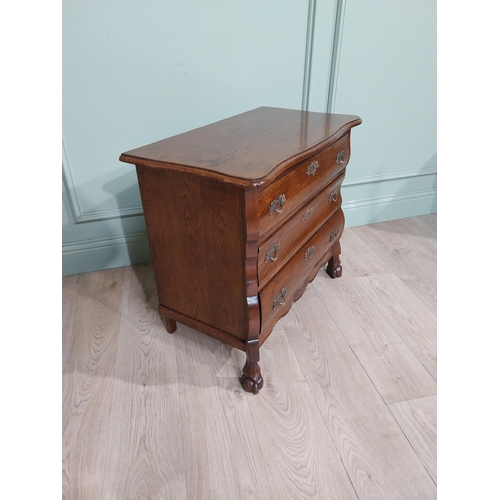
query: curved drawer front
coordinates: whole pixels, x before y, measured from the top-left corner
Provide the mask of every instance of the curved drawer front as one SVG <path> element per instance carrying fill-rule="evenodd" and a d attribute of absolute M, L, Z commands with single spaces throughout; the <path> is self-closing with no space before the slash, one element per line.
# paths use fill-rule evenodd
<path fill-rule="evenodd" d="M 307 160 L 303 161 L 259 192 L 258 210 L 259 214 L 259 228 L 260 236 L 264 235 L 274 227 L 284 222 L 303 204 L 331 181 L 348 164 L 350 153 L 350 134 L 347 133 L 335 142 Z"/>
<path fill-rule="evenodd" d="M 259 287 L 263 287 L 271 277 L 278 271 L 292 258 L 294 254 L 320 226 L 327 219 L 341 206 L 340 187 L 345 175 L 341 174 L 315 197 L 307 203 L 281 228 L 274 233 L 266 240 L 259 245 L 258 272 Z"/>
<path fill-rule="evenodd" d="M 288 312 L 294 300 L 298 299 L 309 281 L 315 277 L 311 273 L 317 272 L 319 266 L 324 263 L 324 259 L 329 253 L 333 244 L 340 238 L 344 227 L 344 215 L 342 210 L 338 210 L 298 251 L 288 263 L 269 282 L 260 293 L 261 315 L 261 337 L 258 342 L 263 342 L 274 326 L 278 319 Z"/>

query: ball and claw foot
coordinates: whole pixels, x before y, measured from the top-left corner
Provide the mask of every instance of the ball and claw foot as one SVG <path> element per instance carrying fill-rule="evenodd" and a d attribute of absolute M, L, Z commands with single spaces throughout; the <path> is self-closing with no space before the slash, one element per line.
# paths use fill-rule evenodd
<path fill-rule="evenodd" d="M 254 394 L 258 394 L 260 389 L 262 389 L 263 385 L 263 380 L 258 363 L 249 363 L 247 362 L 243 369 L 243 374 L 240 379 L 243 389 L 247 392 L 251 392 Z"/>
<path fill-rule="evenodd" d="M 333 258 L 331 258 L 328 263 L 326 271 L 329 276 L 333 279 L 333 278 L 337 278 L 342 276 L 342 266 L 340 263 L 336 264 L 334 264 Z"/>

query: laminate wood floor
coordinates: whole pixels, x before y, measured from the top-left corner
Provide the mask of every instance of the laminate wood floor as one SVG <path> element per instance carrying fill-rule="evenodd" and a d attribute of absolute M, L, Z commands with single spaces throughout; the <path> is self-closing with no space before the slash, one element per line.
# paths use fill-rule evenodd
<path fill-rule="evenodd" d="M 180 324 L 173 335 L 168 334 L 157 311 L 155 284 L 151 263 L 72 276 L 63 277 L 63 387 L 62 398 L 63 425 L 62 474 L 64 500 L 232 500 L 319 499 L 342 500 L 426 500 L 436 498 L 436 214 L 423 216 L 346 229 L 342 241 L 343 277 L 331 281 L 323 269 L 261 348 L 261 365 L 265 383 L 258 396 L 243 392 L 238 379 L 245 360 L 245 354 Z"/>

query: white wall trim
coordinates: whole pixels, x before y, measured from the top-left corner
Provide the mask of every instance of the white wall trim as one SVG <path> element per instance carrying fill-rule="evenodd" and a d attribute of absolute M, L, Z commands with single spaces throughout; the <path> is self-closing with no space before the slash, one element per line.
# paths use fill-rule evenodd
<path fill-rule="evenodd" d="M 64 143 L 62 140 L 62 162 L 63 184 L 67 194 L 72 215 L 75 222 L 81 217 L 82 213 L 80 206 L 78 197 L 73 179 L 72 173 L 69 164 Z"/>
<path fill-rule="evenodd" d="M 425 190 L 401 194 L 391 195 L 369 199 L 350 201 L 341 204 L 344 212 L 360 208 L 377 206 L 397 202 L 430 197 L 437 197 L 437 189 L 428 189 L 430 190 Z"/>
<path fill-rule="evenodd" d="M 75 253 L 84 250 L 97 249 L 122 245 L 129 243 L 133 243 L 147 240 L 147 233 L 145 232 L 134 233 L 122 236 L 112 236 L 104 238 L 86 240 L 75 243 L 62 244 L 62 250 L 63 254 Z"/>
<path fill-rule="evenodd" d="M 308 11 L 305 55 L 303 84 L 302 101 L 302 110 L 307 111 L 309 107 L 310 86 L 311 74 L 314 35 L 315 23 L 316 0 L 309 0 Z"/>
<path fill-rule="evenodd" d="M 143 211 L 142 206 L 126 208 L 105 210 L 103 211 L 92 211 L 84 212 L 81 208 L 77 187 L 74 181 L 64 142 L 64 139 L 62 142 L 62 159 L 63 181 L 68 197 L 70 207 L 75 224 L 100 221 L 109 219 L 113 219 L 143 215 Z"/>
<path fill-rule="evenodd" d="M 397 180 L 432 175 L 437 175 L 437 167 L 428 167 L 417 170 L 411 170 L 381 174 L 346 179 L 342 184 L 342 186 L 349 186 L 365 184 L 377 182 Z"/>
<path fill-rule="evenodd" d="M 342 36 L 345 13 L 345 6 L 346 0 L 337 0 L 333 25 L 333 38 L 329 74 L 327 88 L 326 113 L 334 113 L 335 100 L 339 70 L 341 49 Z"/>
<path fill-rule="evenodd" d="M 351 227 L 370 224 L 409 217 L 413 217 L 426 214 L 437 212 L 437 189 L 428 189 L 401 194 L 391 195 L 369 199 L 349 201 L 342 203 L 342 208 L 344 212 L 346 221 L 345 227 Z"/>
<path fill-rule="evenodd" d="M 77 243 L 64 244 L 62 248 L 62 272 L 63 276 L 131 265 L 151 261 L 148 241 L 146 232 L 130 234 L 125 236 L 112 236 L 105 238 L 84 241 Z"/>

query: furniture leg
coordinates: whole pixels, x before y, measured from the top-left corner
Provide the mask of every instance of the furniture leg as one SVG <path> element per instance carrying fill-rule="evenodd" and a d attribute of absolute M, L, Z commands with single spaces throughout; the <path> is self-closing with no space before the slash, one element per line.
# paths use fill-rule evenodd
<path fill-rule="evenodd" d="M 342 277 L 342 266 L 340 262 L 340 257 L 341 249 L 339 239 L 333 244 L 333 255 L 329 261 L 326 270 L 328 275 L 332 278 Z"/>
<path fill-rule="evenodd" d="M 243 369 L 243 373 L 240 379 L 243 389 L 247 392 L 251 392 L 257 395 L 259 391 L 263 386 L 263 380 L 260 367 L 258 363 L 259 359 L 259 353 L 258 340 L 252 340 L 247 342 L 246 350 L 247 354 L 247 359 Z"/>
<path fill-rule="evenodd" d="M 177 322 L 167 317 L 165 317 L 166 329 L 168 333 L 172 333 L 171 334 L 175 332 L 177 328 Z"/>

